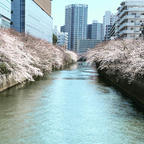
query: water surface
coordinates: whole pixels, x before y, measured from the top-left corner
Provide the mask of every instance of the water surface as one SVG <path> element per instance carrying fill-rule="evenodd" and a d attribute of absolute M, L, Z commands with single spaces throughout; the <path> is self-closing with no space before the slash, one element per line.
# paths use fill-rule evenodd
<path fill-rule="evenodd" d="M 131 101 L 123 96 L 111 87 L 104 84 L 98 77 L 98 75 L 94 69 L 90 67 L 80 65 L 80 66 L 75 65 L 69 69 L 55 72 L 36 82 L 28 84 L 23 87 L 18 87 L 10 89 L 0 94 L 0 144 L 144 144 L 144 116 L 134 108 Z"/>

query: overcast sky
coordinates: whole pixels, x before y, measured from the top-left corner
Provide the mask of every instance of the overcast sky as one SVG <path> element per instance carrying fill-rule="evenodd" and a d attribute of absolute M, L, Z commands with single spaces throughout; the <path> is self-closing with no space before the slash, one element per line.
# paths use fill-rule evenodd
<path fill-rule="evenodd" d="M 94 20 L 99 20 L 97 21 L 102 22 L 103 18 L 103 16 L 106 10 L 109 10 L 113 12 L 114 13 L 116 13 L 116 10 L 119 5 L 123 0 L 53 0 L 52 3 L 52 10 L 53 24 L 58 26 L 58 27 L 64 24 L 65 18 L 65 6 L 71 4 L 88 4 L 88 23 L 90 23 Z"/>

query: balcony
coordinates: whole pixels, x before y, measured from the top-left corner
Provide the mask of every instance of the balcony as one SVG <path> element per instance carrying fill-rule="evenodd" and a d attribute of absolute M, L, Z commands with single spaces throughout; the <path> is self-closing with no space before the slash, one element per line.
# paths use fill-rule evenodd
<path fill-rule="evenodd" d="M 144 2 L 140 1 L 141 2 L 138 1 L 136 2 L 128 2 L 127 1 L 126 6 L 135 7 L 144 6 Z"/>
<path fill-rule="evenodd" d="M 121 5 L 118 10 L 118 13 L 122 13 L 120 12 L 123 11 L 126 7 L 126 5 Z"/>
<path fill-rule="evenodd" d="M 125 27 L 129 27 L 132 26 L 130 27 L 134 26 L 138 26 L 134 24 L 136 23 L 122 23 L 124 24 L 120 25 L 119 30 L 120 30 Z"/>
<path fill-rule="evenodd" d="M 141 15 L 140 18 L 143 19 L 144 19 L 144 15 Z"/>
<path fill-rule="evenodd" d="M 122 17 L 119 22 L 120 25 L 124 20 L 129 19 L 135 19 L 135 15 L 127 15 L 123 17 Z"/>
<path fill-rule="evenodd" d="M 119 34 L 120 36 L 124 34 L 133 34 L 134 32 L 134 30 L 122 30 L 124 31 L 120 31 Z"/>
<path fill-rule="evenodd" d="M 127 12 L 128 12 L 128 10 L 124 10 L 120 13 L 119 14 L 119 18 L 124 14 Z"/>
<path fill-rule="evenodd" d="M 124 31 L 120 31 L 119 34 L 120 36 L 124 34 L 140 34 L 140 31 L 134 30 L 122 30 Z"/>
<path fill-rule="evenodd" d="M 144 8 L 138 7 L 136 8 L 128 8 L 128 11 L 134 11 L 138 12 L 142 11 L 143 13 L 144 9 Z"/>

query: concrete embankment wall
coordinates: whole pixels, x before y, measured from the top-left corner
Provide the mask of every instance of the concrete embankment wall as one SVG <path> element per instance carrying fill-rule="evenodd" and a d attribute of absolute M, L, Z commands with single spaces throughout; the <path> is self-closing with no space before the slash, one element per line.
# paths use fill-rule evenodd
<path fill-rule="evenodd" d="M 136 80 L 129 82 L 129 80 L 125 78 L 122 78 L 120 73 L 113 74 L 107 73 L 107 70 L 106 69 L 100 70 L 99 71 L 98 65 L 96 68 L 98 69 L 98 70 L 97 70 L 100 76 L 101 77 L 105 80 L 109 82 L 115 87 L 116 87 L 121 91 L 126 94 L 126 96 L 130 97 L 137 105 L 144 109 L 144 80 Z"/>
<path fill-rule="evenodd" d="M 0 75 L 1 79 L 0 77 L 1 80 L 0 83 L 0 92 L 1 92 L 17 85 L 22 84 L 20 83 L 24 83 L 28 81 L 30 81 L 24 77 L 20 79 L 20 81 L 15 80 L 15 78 L 11 75 L 3 74 L 5 75 Z M 60 68 L 54 67 L 53 67 L 52 71 L 59 70 L 61 70 L 67 67 L 72 64 L 76 63 L 77 62 L 73 59 L 69 59 L 68 63 L 67 61 L 64 61 L 63 66 L 59 67 Z M 34 79 L 38 77 L 36 75 L 32 76 L 34 77 Z"/>
<path fill-rule="evenodd" d="M 96 48 L 89 50 L 86 55 L 87 61 L 88 62 L 92 64 L 96 62 L 96 66 L 100 75 L 109 80 L 115 87 L 115 85 L 123 91 L 129 96 L 136 102 L 140 104 L 144 107 L 144 41 L 140 40 L 114 40 L 103 43 L 102 43 L 96 46 Z"/>
<path fill-rule="evenodd" d="M 5 90 L 18 84 L 20 83 L 16 81 L 11 77 L 4 75 L 2 77 L 1 75 L 2 82 L 1 80 L 0 87 L 0 92 L 4 91 Z"/>

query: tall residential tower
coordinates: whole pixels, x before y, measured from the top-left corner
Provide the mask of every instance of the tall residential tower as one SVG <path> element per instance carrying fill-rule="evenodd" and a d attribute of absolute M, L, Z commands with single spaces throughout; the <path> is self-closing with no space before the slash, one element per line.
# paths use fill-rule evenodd
<path fill-rule="evenodd" d="M 117 9 L 118 11 L 117 15 L 118 19 L 116 23 L 117 25 L 117 29 L 116 33 L 118 38 L 132 39 L 136 39 L 139 38 L 141 30 L 141 25 L 144 24 L 144 0 L 126 0 L 121 3 L 119 8 Z"/>
<path fill-rule="evenodd" d="M 110 38 L 110 30 L 115 21 L 116 17 L 116 16 L 111 13 L 110 11 L 106 11 L 104 17 L 103 15 L 103 20 L 104 32 L 104 36 L 105 40 L 109 40 Z"/>
<path fill-rule="evenodd" d="M 65 31 L 68 32 L 68 49 L 76 52 L 78 51 L 77 47 L 78 45 L 78 41 L 84 39 L 86 39 L 87 35 L 87 25 L 88 5 L 82 4 L 72 4 L 67 6 L 66 5 L 65 12 Z"/>

